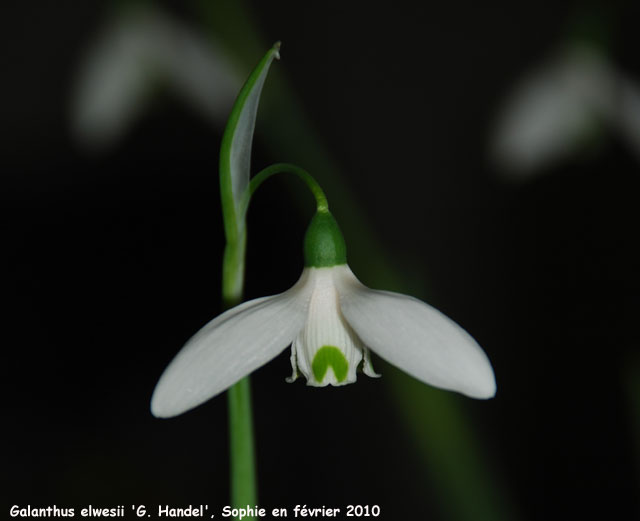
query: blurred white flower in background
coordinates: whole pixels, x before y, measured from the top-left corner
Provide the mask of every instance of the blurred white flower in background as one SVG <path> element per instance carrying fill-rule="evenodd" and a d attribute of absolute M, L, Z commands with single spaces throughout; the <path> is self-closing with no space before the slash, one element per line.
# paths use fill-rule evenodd
<path fill-rule="evenodd" d="M 604 54 L 587 45 L 572 45 L 556 57 L 524 78 L 507 100 L 499 115 L 490 146 L 493 159 L 509 174 L 527 175 L 541 171 L 553 164 L 577 152 L 595 135 L 611 131 L 619 135 L 630 147 L 632 152 L 640 159 L 640 92 L 637 85 L 613 67 Z"/>
<path fill-rule="evenodd" d="M 158 86 L 170 89 L 216 124 L 223 125 L 242 82 L 221 50 L 212 42 L 153 6 L 140 7 L 118 12 L 90 46 L 78 71 L 71 107 L 71 119 L 74 135 L 83 144 L 103 148 L 112 144 L 123 135 L 144 109 Z"/>

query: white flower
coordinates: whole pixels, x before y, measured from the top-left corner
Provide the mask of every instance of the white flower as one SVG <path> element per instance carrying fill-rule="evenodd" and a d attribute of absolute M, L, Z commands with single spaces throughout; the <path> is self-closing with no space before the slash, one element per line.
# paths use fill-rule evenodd
<path fill-rule="evenodd" d="M 300 372 L 311 386 L 342 385 L 355 382 L 359 366 L 367 376 L 376 376 L 370 361 L 369 350 L 423 382 L 475 398 L 492 398 L 496 389 L 492 367 L 483 350 L 461 327 L 432 307 L 412 297 L 390 292 L 369 289 L 359 282 L 346 263 L 346 249 L 337 225 L 329 213 L 317 213 L 305 238 L 306 266 L 298 282 L 287 292 L 246 302 L 224 313 L 210 322 L 188 342 L 166 369 L 156 387 L 151 404 L 152 413 L 158 417 L 172 417 L 193 408 L 223 391 L 282 352 L 287 346 L 292 345 L 291 359 L 293 370 L 292 382 Z"/>
<path fill-rule="evenodd" d="M 77 74 L 72 102 L 72 119 L 73 131 L 82 144 L 94 147 L 108 147 L 124 134 L 148 105 L 160 84 L 175 92 L 218 126 L 222 124 L 242 82 L 219 46 L 198 34 L 194 29 L 182 24 L 153 5 L 142 5 L 119 13 L 100 33 L 98 38 L 90 45 Z"/>
<path fill-rule="evenodd" d="M 499 117 L 492 139 L 492 155 L 508 173 L 526 175 L 541 171 L 558 160 L 565 159 L 588 144 L 591 137 L 609 129 L 620 135 L 630 146 L 631 151 L 640 156 L 640 92 L 636 84 L 615 68 L 602 53 L 583 44 L 576 44 L 561 53 L 527 76 L 509 97 Z"/>

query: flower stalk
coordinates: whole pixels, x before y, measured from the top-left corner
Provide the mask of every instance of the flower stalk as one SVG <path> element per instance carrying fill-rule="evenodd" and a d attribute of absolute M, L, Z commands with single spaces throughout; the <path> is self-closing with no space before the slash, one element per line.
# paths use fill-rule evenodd
<path fill-rule="evenodd" d="M 250 198 L 262 183 L 274 175 L 280 173 L 290 173 L 299 177 L 307 186 L 315 197 L 318 212 L 328 212 L 328 202 L 325 193 L 315 179 L 305 170 L 295 165 L 287 163 L 277 163 L 264 169 L 251 179 L 249 186 L 249 190 L 248 197 Z M 248 204 L 247 200 L 244 204 L 245 208 Z"/>

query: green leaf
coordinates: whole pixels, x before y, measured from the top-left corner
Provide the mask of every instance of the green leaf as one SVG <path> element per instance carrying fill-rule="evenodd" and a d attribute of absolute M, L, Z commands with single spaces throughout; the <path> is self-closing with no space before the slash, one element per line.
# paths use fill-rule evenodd
<path fill-rule="evenodd" d="M 249 185 L 251 149 L 256 118 L 261 92 L 270 66 L 274 58 L 279 58 L 280 42 L 277 42 L 265 55 L 252 72 L 240 92 L 235 102 L 226 126 L 222 141 L 220 155 L 220 173 L 221 193 L 225 230 L 228 241 L 235 242 L 242 233 L 244 229 L 246 206 L 246 194 Z"/>

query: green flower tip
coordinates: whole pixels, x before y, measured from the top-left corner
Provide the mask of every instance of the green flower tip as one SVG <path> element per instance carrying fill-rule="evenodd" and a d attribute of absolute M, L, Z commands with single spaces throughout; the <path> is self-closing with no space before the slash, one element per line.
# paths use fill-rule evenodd
<path fill-rule="evenodd" d="M 346 264 L 346 245 L 343 236 L 335 219 L 328 210 L 321 210 L 316 213 L 311 222 L 306 232 L 304 240 L 304 248 L 305 266 L 318 268 L 323 267 L 329 267 Z"/>

